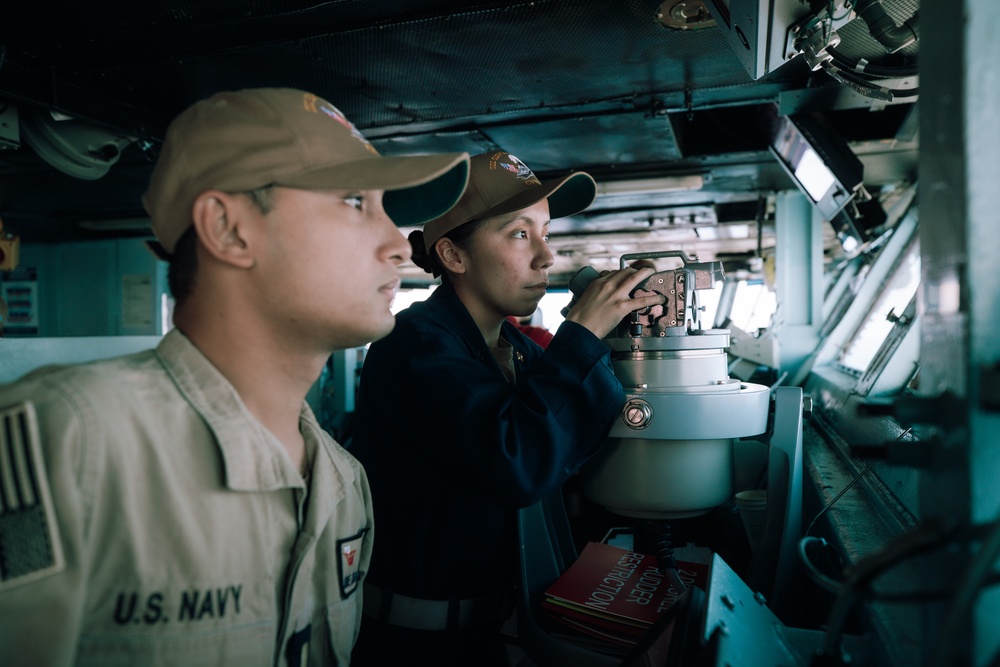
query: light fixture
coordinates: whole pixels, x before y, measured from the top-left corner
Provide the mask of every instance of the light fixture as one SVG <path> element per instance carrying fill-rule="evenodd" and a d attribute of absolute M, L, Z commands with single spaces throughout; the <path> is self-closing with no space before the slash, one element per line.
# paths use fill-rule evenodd
<path fill-rule="evenodd" d="M 690 174 L 692 175 L 673 176 L 613 181 L 605 181 L 597 183 L 597 196 L 605 196 L 652 194 L 698 190 L 704 186 L 704 177 L 700 174 Z"/>
<path fill-rule="evenodd" d="M 84 180 L 96 180 L 104 176 L 119 159 L 122 151 L 136 139 L 114 131 L 94 126 L 57 112 L 38 111 L 21 115 L 21 137 L 47 164 L 70 176 Z"/>

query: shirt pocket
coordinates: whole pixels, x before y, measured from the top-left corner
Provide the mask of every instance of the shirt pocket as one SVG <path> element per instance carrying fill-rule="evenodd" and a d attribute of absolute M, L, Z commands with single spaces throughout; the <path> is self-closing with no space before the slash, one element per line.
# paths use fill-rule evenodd
<path fill-rule="evenodd" d="M 98 634 L 86 634 L 81 637 L 76 662 L 77 666 L 123 667 L 141 665 L 145 667 L 182 665 L 188 667 L 230 665 L 250 666 L 257 665 L 264 666 L 272 664 L 276 629 L 273 620 L 263 620 L 251 624 L 207 631 L 189 630 L 183 633 L 169 632 Z"/>
<path fill-rule="evenodd" d="M 156 666 L 161 665 L 270 665 L 273 660 L 277 627 L 273 580 L 268 577 L 256 579 L 235 575 L 228 579 L 193 582 L 154 582 L 131 585 L 124 576 L 119 590 L 99 593 L 87 613 L 87 620 L 80 635 L 76 665 L 115 667 L 122 665 Z"/>
<path fill-rule="evenodd" d="M 341 600 L 326 607 L 326 625 L 328 633 L 329 648 L 334 660 L 323 664 L 349 665 L 351 652 L 360 627 L 361 594 L 360 590 L 346 600 Z"/>

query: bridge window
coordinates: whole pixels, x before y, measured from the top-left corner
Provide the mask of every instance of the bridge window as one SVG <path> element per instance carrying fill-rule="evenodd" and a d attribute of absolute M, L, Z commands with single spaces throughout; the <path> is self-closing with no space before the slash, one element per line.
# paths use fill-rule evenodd
<path fill-rule="evenodd" d="M 838 362 L 842 368 L 858 375 L 864 373 L 893 328 L 896 319 L 900 317 L 915 294 L 920 280 L 920 261 L 919 244 L 913 241 L 908 248 L 869 312 L 856 332 L 842 349 Z"/>

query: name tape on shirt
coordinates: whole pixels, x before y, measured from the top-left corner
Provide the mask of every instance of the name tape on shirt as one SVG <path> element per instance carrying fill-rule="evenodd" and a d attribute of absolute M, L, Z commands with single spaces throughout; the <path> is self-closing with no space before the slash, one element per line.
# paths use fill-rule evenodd
<path fill-rule="evenodd" d="M 11 407 L 0 409 L 0 592 L 62 571 L 65 566 L 61 541 L 57 526 L 41 448 L 37 417 L 33 406 L 29 401 Z"/>

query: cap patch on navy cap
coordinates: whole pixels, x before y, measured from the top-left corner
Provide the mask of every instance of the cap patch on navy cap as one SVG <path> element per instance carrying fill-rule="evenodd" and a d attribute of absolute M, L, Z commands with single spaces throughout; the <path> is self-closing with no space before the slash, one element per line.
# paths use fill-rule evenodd
<path fill-rule="evenodd" d="M 41 449 L 36 415 L 32 404 L 27 402 L 0 410 L 0 591 L 58 573 L 64 568 L 64 559 Z"/>

